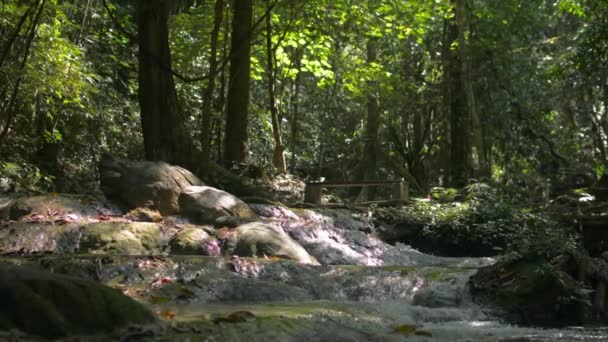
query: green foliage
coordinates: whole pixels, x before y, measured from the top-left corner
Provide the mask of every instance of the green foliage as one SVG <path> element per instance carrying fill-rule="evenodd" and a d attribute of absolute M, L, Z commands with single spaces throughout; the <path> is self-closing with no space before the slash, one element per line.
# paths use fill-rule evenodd
<path fill-rule="evenodd" d="M 458 194 L 458 190 L 454 188 L 449 188 L 435 187 L 431 189 L 430 196 L 433 201 L 436 201 L 442 203 L 451 202 L 455 201 Z"/>
<path fill-rule="evenodd" d="M 447 68 L 450 64 L 448 49 L 462 50 L 457 41 L 446 36 L 446 24 L 456 21 L 451 1 L 310 1 L 277 1 L 270 14 L 273 27 L 273 66 L 276 73 L 276 100 L 291 169 L 304 175 L 335 173 L 341 180 L 356 178 L 364 144 L 368 96 L 376 96 L 380 105 L 377 154 L 378 178 L 406 178 L 415 180 L 416 190 L 426 194 L 435 184 L 449 184 L 450 120 Z M 471 140 L 478 134 L 486 146 L 492 180 L 510 188 L 532 188 L 530 178 L 537 178 L 556 185 L 565 180 L 565 170 L 572 164 L 594 165 L 601 174 L 606 163 L 606 86 L 608 7 L 602 0 L 560 0 L 552 4 L 540 1 L 467 1 L 466 12 L 472 29 L 465 32 L 470 51 L 475 108 L 479 116 L 479 132 L 471 132 Z M 19 68 L 25 49 L 27 21 L 0 69 L 0 101 L 4 109 L 17 79 L 21 80 L 10 130 L 0 148 L 0 160 L 30 163 L 55 178 L 86 183 L 95 181 L 94 164 L 102 150 L 133 158 L 143 157 L 137 94 L 137 34 L 134 23 L 132 2 L 107 0 L 109 14 L 101 2 L 79 2 L 59 0 L 46 3 L 24 71 Z M 201 129 L 202 94 L 209 68 L 210 32 L 214 18 L 213 1 L 175 3 L 169 21 L 172 70 L 197 82 L 174 78 L 189 134 L 197 138 Z M 259 1 L 254 7 L 254 21 L 259 24 L 253 29 L 249 139 L 252 163 L 270 166 L 274 145 L 268 105 L 264 19 L 268 3 Z M 226 1 L 218 52 L 221 67 L 213 100 L 213 158 L 220 159 L 226 97 L 231 3 Z M 30 3 L 8 0 L 0 8 L 0 46 L 4 46 Z M 453 201 L 457 195 L 448 189 L 431 193 L 435 201 Z M 378 55 L 374 62 L 367 62 L 367 43 L 375 45 Z M 488 175 L 477 175 L 481 166 L 474 164 L 471 173 L 485 180 Z M 467 189 L 461 196 L 466 197 L 483 189 Z M 7 115 L 2 112 L 0 124 L 4 123 Z"/>
<path fill-rule="evenodd" d="M 468 186 L 459 197 L 467 198 L 463 201 L 440 202 L 435 200 L 416 201 L 412 206 L 400 209 L 388 209 L 379 217 L 391 216 L 405 218 L 416 224 L 422 225 L 421 235 L 416 238 L 423 243 L 422 248 L 428 251 L 452 255 L 478 255 L 483 256 L 506 253 L 515 256 L 532 249 L 542 253 L 558 253 L 576 248 L 578 244 L 574 230 L 564 226 L 543 212 L 542 208 L 531 208 L 522 203 L 512 201 L 512 197 L 485 183 L 475 183 Z"/>
<path fill-rule="evenodd" d="M 19 164 L 11 162 L 5 162 L 0 165 L 0 178 L 4 178 L 7 179 L 9 184 L 12 184 L 12 189 L 16 192 L 32 192 L 49 191 L 51 188 L 53 177 L 48 175 L 43 175 L 37 167 L 33 165 L 25 163 Z"/>

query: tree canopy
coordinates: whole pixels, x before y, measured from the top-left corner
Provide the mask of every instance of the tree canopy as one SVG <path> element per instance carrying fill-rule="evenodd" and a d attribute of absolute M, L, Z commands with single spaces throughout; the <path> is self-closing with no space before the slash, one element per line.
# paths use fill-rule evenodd
<path fill-rule="evenodd" d="M 96 178 L 94 165 L 103 153 L 138 159 L 165 160 L 204 173 L 210 162 L 238 168 L 250 163 L 272 172 L 291 172 L 304 177 L 349 180 L 406 178 L 420 194 L 437 185 L 465 186 L 471 179 L 484 179 L 507 185 L 528 185 L 539 180 L 558 184 L 583 168 L 601 175 L 607 163 L 608 123 L 608 4 L 600 0 L 533 0 L 337 1 L 315 0 L 222 1 L 162 0 L 133 2 L 117 0 L 6 0 L 0 6 L 0 174 L 19 179 L 24 188 L 75 191 Z"/>

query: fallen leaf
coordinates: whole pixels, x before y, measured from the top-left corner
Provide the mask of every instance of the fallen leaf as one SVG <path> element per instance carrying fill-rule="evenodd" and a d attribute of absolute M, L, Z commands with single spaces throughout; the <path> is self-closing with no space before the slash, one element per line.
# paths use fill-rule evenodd
<path fill-rule="evenodd" d="M 402 324 L 404 325 L 400 325 L 396 326 L 394 330 L 398 333 L 406 336 L 413 335 L 416 333 L 416 325 L 408 324 Z"/>
<path fill-rule="evenodd" d="M 173 282 L 173 280 L 169 277 L 161 277 L 163 278 L 158 278 L 151 282 L 149 286 L 151 288 L 157 288 L 164 284 L 174 283 Z"/>
<path fill-rule="evenodd" d="M 176 315 L 175 312 L 169 309 L 168 309 L 161 311 L 161 317 L 162 317 L 167 320 L 171 320 L 175 318 Z"/>

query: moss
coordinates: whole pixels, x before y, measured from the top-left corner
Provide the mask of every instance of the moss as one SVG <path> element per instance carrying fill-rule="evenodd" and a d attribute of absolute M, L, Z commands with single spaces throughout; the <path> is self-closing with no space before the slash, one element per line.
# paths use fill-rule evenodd
<path fill-rule="evenodd" d="M 82 227 L 82 237 L 80 245 L 80 251 L 84 253 L 105 253 L 135 255 L 142 254 L 160 253 L 162 248 L 161 232 L 156 224 L 148 223 L 111 223 L 99 223 L 89 224 Z"/>

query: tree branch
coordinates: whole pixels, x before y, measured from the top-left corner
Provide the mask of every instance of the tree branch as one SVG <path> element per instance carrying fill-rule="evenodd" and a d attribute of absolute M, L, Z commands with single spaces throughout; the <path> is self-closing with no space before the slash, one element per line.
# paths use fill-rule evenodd
<path fill-rule="evenodd" d="M 229 61 L 231 56 L 226 56 L 219 65 L 215 74 L 208 73 L 201 76 L 189 77 L 182 74 L 173 69 L 171 66 L 163 64 L 156 56 L 151 56 L 164 71 L 171 73 L 171 75 L 186 83 L 191 83 L 203 81 L 216 76 L 226 65 Z M 133 34 L 126 31 L 118 21 L 110 9 L 107 4 L 107 0 L 102 0 L 103 5 L 112 21 L 119 31 L 133 41 L 137 41 L 137 38 Z M 251 28 L 252 32 L 256 30 L 269 14 L 276 5 L 279 0 L 275 0 L 266 10 L 264 14 L 255 22 Z"/>

